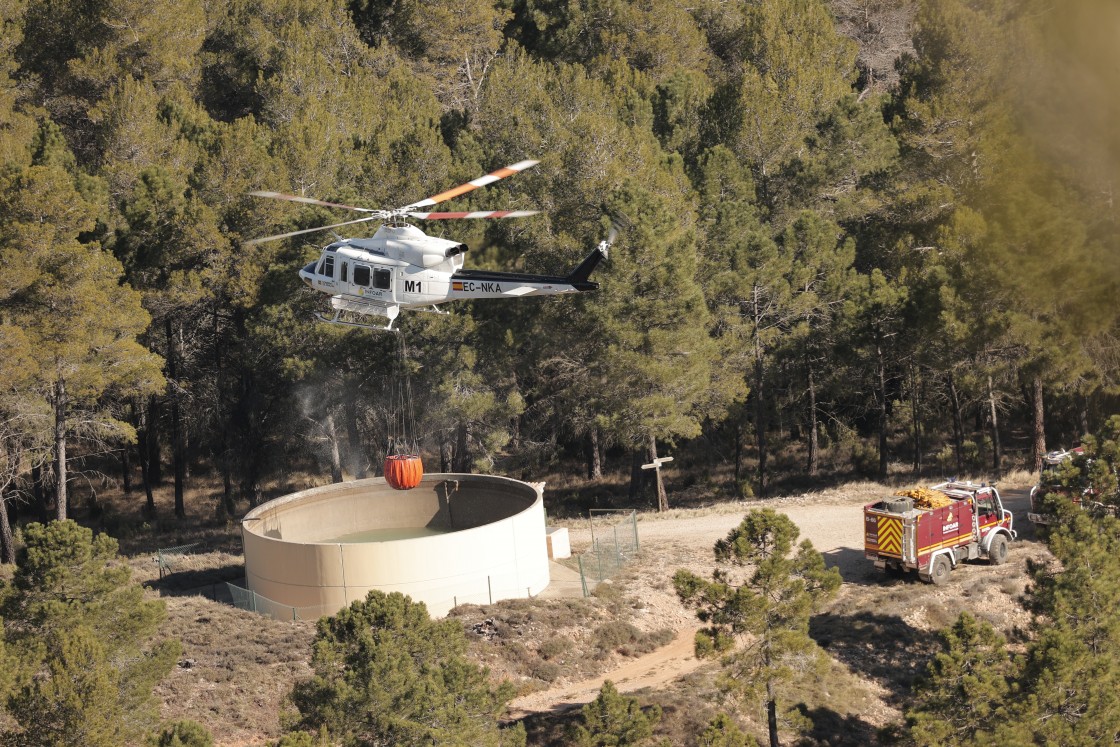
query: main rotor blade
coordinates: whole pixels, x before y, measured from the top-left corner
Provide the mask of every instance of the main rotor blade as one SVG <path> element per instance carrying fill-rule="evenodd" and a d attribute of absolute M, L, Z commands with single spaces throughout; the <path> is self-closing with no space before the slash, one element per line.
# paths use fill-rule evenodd
<path fill-rule="evenodd" d="M 515 211 L 485 211 L 463 212 L 407 212 L 402 214 L 412 218 L 428 220 L 469 219 L 478 219 L 517 218 L 530 216 L 538 214 L 539 210 L 517 210 Z"/>
<path fill-rule="evenodd" d="M 540 161 L 534 160 L 525 160 L 503 168 L 454 188 L 430 197 L 424 200 L 404 206 L 393 212 L 399 214 L 418 208 L 437 204 L 478 188 L 492 183 L 509 176 L 537 165 Z"/>
<path fill-rule="evenodd" d="M 344 226 L 381 219 L 381 216 L 371 216 L 350 221 L 319 227 L 294 231 L 286 233 L 247 241 L 243 242 L 243 245 L 249 246 L 271 241 L 283 239 L 303 234 L 321 231 Z"/>
<path fill-rule="evenodd" d="M 268 191 L 254 191 L 249 193 L 252 196 L 290 201 L 295 202 L 319 206 L 345 209 L 353 211 L 371 213 L 383 213 L 384 211 L 328 202 L 316 199 Z"/>

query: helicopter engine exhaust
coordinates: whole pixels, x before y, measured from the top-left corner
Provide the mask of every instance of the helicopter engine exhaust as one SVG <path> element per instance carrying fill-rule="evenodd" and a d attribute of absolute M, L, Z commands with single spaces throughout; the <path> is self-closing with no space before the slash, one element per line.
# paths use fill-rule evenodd
<path fill-rule="evenodd" d="M 467 245 L 463 244 L 457 244 L 447 249 L 445 253 L 445 258 L 450 258 L 465 253 L 469 250 Z"/>

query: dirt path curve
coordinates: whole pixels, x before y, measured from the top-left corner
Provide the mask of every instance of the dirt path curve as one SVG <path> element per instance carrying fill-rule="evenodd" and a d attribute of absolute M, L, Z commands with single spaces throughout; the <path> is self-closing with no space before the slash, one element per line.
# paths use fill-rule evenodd
<path fill-rule="evenodd" d="M 709 663 L 694 658 L 693 643 L 697 626 L 695 618 L 680 605 L 667 582 L 677 568 L 686 567 L 703 576 L 711 572 L 714 543 L 736 526 L 750 508 L 769 507 L 785 514 L 800 527 L 800 539 L 809 539 L 831 567 L 837 567 L 846 583 L 874 583 L 880 572 L 864 558 L 862 506 L 886 491 L 876 486 L 874 495 L 866 492 L 798 496 L 763 502 L 723 505 L 709 510 L 672 512 L 666 515 L 642 514 L 638 526 L 644 566 L 637 582 L 628 585 L 628 590 L 637 594 L 645 604 L 653 626 L 670 627 L 678 632 L 671 643 L 599 676 L 574 683 L 562 684 L 517 698 L 509 704 L 509 716 L 517 719 L 536 712 L 561 712 L 580 707 L 594 699 L 605 681 L 609 679 L 624 694 L 646 688 L 659 688 Z M 1026 490 L 1005 491 L 1004 501 L 1026 527 Z M 579 526 L 569 528 L 573 549 L 590 544 L 590 533 Z"/>
<path fill-rule="evenodd" d="M 631 692 L 650 687 L 656 688 L 691 672 L 704 664 L 693 655 L 695 628 L 688 628 L 679 631 L 672 642 L 650 653 L 628 662 L 614 670 L 597 677 L 529 694 L 513 700 L 508 707 L 508 718 L 519 719 L 533 713 L 548 712 L 558 713 L 581 707 L 596 698 L 605 681 L 610 679 L 620 692 Z"/>
<path fill-rule="evenodd" d="M 740 522 L 745 512 L 743 507 L 732 506 L 705 513 L 687 512 L 668 516 L 644 515 L 638 525 L 643 555 L 656 559 L 649 575 L 651 587 L 638 590 L 648 607 L 654 610 L 666 607 L 662 622 L 677 632 L 673 642 L 596 677 L 577 682 L 562 684 L 517 698 L 509 704 L 509 718 L 520 718 L 536 712 L 561 712 L 582 706 L 595 698 L 606 680 L 611 680 L 620 692 L 627 693 L 646 688 L 658 688 L 694 671 L 707 662 L 696 659 L 693 652 L 696 622 L 657 578 L 666 579 L 677 567 L 692 567 L 695 572 L 710 572 L 713 545 Z M 834 505 L 807 504 L 795 498 L 767 503 L 787 515 L 797 523 L 802 532 L 824 554 L 829 565 L 839 566 L 844 577 L 865 572 L 862 562 L 862 516 L 855 512 L 860 500 Z M 589 541 L 586 530 L 570 529 L 573 544 L 578 545 Z"/>

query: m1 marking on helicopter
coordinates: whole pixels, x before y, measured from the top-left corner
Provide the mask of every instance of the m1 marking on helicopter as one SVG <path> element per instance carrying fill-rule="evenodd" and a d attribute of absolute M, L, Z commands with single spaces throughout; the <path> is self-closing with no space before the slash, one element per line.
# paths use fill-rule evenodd
<path fill-rule="evenodd" d="M 307 286 L 329 296 L 334 316 L 318 315 L 323 320 L 335 324 L 390 330 L 401 309 L 443 313 L 437 305 L 459 299 L 550 295 L 594 291 L 600 285 L 589 277 L 607 255 L 617 236 L 618 228 L 613 223 L 606 240 L 600 241 L 575 269 L 563 276 L 463 269 L 466 244 L 430 236 L 403 220 L 407 218 L 426 220 L 527 217 L 538 213 L 534 210 L 451 212 L 418 212 L 414 209 L 434 205 L 537 165 L 537 160 L 522 161 L 423 200 L 390 210 L 359 207 L 273 192 L 252 192 L 251 195 L 370 214 L 362 218 L 320 227 L 294 231 L 245 242 L 249 245 L 376 220 L 383 221 L 372 237 L 341 239 L 322 249 L 319 259 L 303 267 L 298 274 Z M 389 320 L 384 327 L 370 323 L 369 317 L 382 317 Z M 405 279 L 405 275 L 422 278 Z"/>

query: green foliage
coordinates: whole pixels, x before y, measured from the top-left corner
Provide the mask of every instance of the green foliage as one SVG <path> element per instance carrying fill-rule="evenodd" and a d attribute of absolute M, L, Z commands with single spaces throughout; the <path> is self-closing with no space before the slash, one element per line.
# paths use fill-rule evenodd
<path fill-rule="evenodd" d="M 276 743 L 275 747 L 329 747 L 332 743 L 330 739 L 325 726 L 319 730 L 317 735 L 304 731 L 293 732 L 286 734 Z"/>
<path fill-rule="evenodd" d="M 213 740 L 209 732 L 203 725 L 191 720 L 180 720 L 172 723 L 162 728 L 157 737 L 150 742 L 155 747 L 212 747 Z"/>
<path fill-rule="evenodd" d="M 942 632 L 943 650 L 929 663 L 925 678 L 916 685 L 914 695 L 915 706 L 907 713 L 910 734 L 918 745 L 962 744 L 962 735 L 972 736 L 981 731 L 992 732 L 1000 729 L 1006 718 L 1006 707 L 1011 691 L 1011 678 L 1016 671 L 1004 638 L 988 624 L 964 612 L 951 628 Z"/>
<path fill-rule="evenodd" d="M 682 604 L 695 610 L 699 620 L 708 626 L 696 634 L 696 653 L 699 658 L 723 655 L 722 689 L 747 703 L 767 703 L 773 741 L 777 734 L 776 701 L 782 684 L 812 675 L 826 660 L 808 634 L 809 615 L 838 590 L 841 580 L 838 569 L 826 569 L 824 560 L 807 539 L 794 549 L 799 530 L 789 518 L 770 509 L 758 509 L 750 511 L 738 526 L 716 544 L 714 550 L 718 566 L 709 582 L 686 570 L 678 570 L 672 580 Z M 731 572 L 738 568 L 751 568 L 746 579 L 736 579 Z"/>
<path fill-rule="evenodd" d="M 731 717 L 721 711 L 705 728 L 697 738 L 697 744 L 701 747 L 757 747 L 758 743 L 755 739 L 742 731 Z"/>
<path fill-rule="evenodd" d="M 130 583 L 130 569 L 116 560 L 117 542 L 106 535 L 97 535 L 71 521 L 58 521 L 47 525 L 31 524 L 24 528 L 25 546 L 21 549 L 12 583 L 1 590 L 0 603 L 4 616 L 4 636 L 10 650 L 29 671 L 43 671 L 47 675 L 33 678 L 9 698 L 9 709 L 23 729 L 10 737 L 31 744 L 116 745 L 135 741 L 156 727 L 157 713 L 151 690 L 172 669 L 180 651 L 178 640 L 154 640 L 166 614 L 163 602 L 145 600 L 141 586 Z"/>
<path fill-rule="evenodd" d="M 1120 603 L 1120 521 L 1112 517 L 1094 518 L 1081 511 L 1050 533 L 1049 546 L 1062 566 L 1057 570 L 1034 566 L 1029 601 L 1035 618 L 1035 638 L 1028 650 L 1018 680 L 1022 683 L 1011 710 L 1013 720 L 1035 741 L 1076 745 L 1093 744 L 1120 736 L 1120 705 L 1117 701 L 1120 676 L 1116 663 L 1120 648 L 1120 619 L 1115 615 Z"/>
<path fill-rule="evenodd" d="M 574 743 L 583 747 L 622 747 L 641 744 L 652 737 L 654 728 L 662 716 L 661 708 L 655 705 L 643 710 L 635 698 L 621 695 L 611 680 L 606 680 L 603 685 L 598 696 L 581 710 L 581 722 L 573 726 L 570 736 Z"/>
<path fill-rule="evenodd" d="M 499 745 L 503 739 L 496 720 L 513 693 L 508 683 L 492 689 L 486 671 L 465 659 L 466 643 L 461 624 L 454 620 L 431 621 L 425 606 L 400 594 L 372 591 L 364 601 L 356 602 L 333 617 L 320 620 L 312 654 L 313 677 L 296 684 L 291 697 L 299 713 L 292 727 L 312 731 L 324 727 L 344 744 L 386 742 L 397 744 Z"/>

